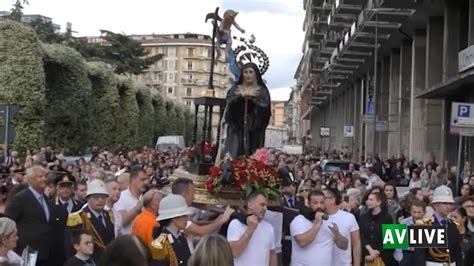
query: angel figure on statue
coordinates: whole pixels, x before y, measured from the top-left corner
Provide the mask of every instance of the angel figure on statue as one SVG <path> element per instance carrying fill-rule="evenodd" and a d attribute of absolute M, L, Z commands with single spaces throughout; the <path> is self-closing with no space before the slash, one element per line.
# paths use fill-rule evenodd
<path fill-rule="evenodd" d="M 245 30 L 240 27 L 236 22 L 235 19 L 238 13 L 233 10 L 229 9 L 224 12 L 222 20 L 217 31 L 217 43 L 218 45 L 216 51 L 217 55 L 216 56 L 215 64 L 217 64 L 218 60 L 221 55 L 220 45 L 224 44 L 226 45 L 225 50 L 225 54 L 226 60 L 229 64 L 230 69 L 236 81 L 239 79 L 240 71 L 237 64 L 234 52 L 232 49 L 232 42 L 231 27 L 234 26 L 243 34 L 245 33 Z"/>
<path fill-rule="evenodd" d="M 265 132 L 271 116 L 271 103 L 270 94 L 268 89 L 263 81 L 260 71 L 257 65 L 253 63 L 247 63 L 242 68 L 240 77 L 237 83 L 233 85 L 227 94 L 226 100 L 227 104 L 225 116 L 225 120 L 227 124 L 227 136 L 226 136 L 224 153 L 229 155 L 234 159 L 243 155 L 248 156 L 252 154 L 259 148 L 264 147 L 265 143 Z"/>

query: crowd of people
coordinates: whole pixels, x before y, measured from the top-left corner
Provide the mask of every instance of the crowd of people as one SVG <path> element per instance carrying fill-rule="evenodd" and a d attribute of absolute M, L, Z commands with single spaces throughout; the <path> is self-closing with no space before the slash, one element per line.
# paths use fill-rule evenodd
<path fill-rule="evenodd" d="M 271 148 L 268 163 L 278 170 L 281 181 L 281 207 L 269 208 L 267 194 L 256 191 L 250 194 L 241 209 L 224 208 L 219 212 L 193 208 L 194 186 L 192 179 L 181 178 L 169 180 L 174 171 L 188 169 L 188 151 L 118 148 L 113 151 L 91 149 L 91 155 L 79 158 L 68 156 L 67 152 L 55 152 L 49 147 L 30 152 L 21 158 L 14 152 L 0 159 L 3 164 L 0 191 L 0 243 L 0 265 L 23 265 L 25 260 L 35 260 L 39 266 L 112 265 L 144 266 L 149 265 L 246 265 L 250 266 L 271 265 L 418 265 L 443 265 L 454 262 L 458 265 L 474 265 L 474 177 L 467 162 L 459 178 L 446 163 L 440 167 L 432 156 L 425 164 L 409 162 L 402 158 L 385 160 L 367 158 L 364 162 L 352 163 L 346 171 L 324 172 L 324 164 L 331 156 L 292 155 Z M 411 224 L 445 224 L 448 229 L 449 249 L 419 249 L 393 250 L 383 249 L 381 225 L 394 223 Z M 398 195 L 399 186 L 408 186 L 406 194 Z M 462 185 L 458 191 L 455 185 L 457 177 Z"/>

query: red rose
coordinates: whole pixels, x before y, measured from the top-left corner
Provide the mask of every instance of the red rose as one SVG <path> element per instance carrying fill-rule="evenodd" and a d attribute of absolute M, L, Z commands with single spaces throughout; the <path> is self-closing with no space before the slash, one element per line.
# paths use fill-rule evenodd
<path fill-rule="evenodd" d="M 209 174 L 213 177 L 219 177 L 221 170 L 220 168 L 216 166 L 213 166 L 209 168 Z"/>
<path fill-rule="evenodd" d="M 235 182 L 235 184 L 236 186 L 241 188 L 245 183 L 245 179 L 241 178 L 240 179 L 236 179 Z"/>
<path fill-rule="evenodd" d="M 252 183 L 257 183 L 261 181 L 261 180 L 260 176 L 256 175 L 251 175 L 249 178 L 249 182 Z"/>
<path fill-rule="evenodd" d="M 214 181 L 211 180 L 207 181 L 206 186 L 206 187 L 209 192 L 213 192 L 215 187 L 214 186 L 213 182 Z"/>

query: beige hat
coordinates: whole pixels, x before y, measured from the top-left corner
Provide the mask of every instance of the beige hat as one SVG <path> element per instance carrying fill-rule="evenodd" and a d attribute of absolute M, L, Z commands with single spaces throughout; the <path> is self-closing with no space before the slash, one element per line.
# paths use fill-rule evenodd
<path fill-rule="evenodd" d="M 159 214 L 157 220 L 159 221 L 166 220 L 182 216 L 186 216 L 191 214 L 191 211 L 187 204 L 185 199 L 181 195 L 170 194 L 162 199 L 159 206 Z"/>
<path fill-rule="evenodd" d="M 105 183 L 101 180 L 97 179 L 92 181 L 87 184 L 87 192 L 86 197 L 96 194 L 103 195 L 109 195 L 106 189 Z"/>
<path fill-rule="evenodd" d="M 434 190 L 432 203 L 454 203 L 453 195 L 451 189 L 448 187 L 444 185 L 442 185 L 438 187 Z"/>

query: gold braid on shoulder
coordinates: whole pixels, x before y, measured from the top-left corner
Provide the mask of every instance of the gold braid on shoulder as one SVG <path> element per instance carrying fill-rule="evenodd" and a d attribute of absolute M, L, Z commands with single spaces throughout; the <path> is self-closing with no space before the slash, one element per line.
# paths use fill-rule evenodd
<path fill-rule="evenodd" d="M 154 260 L 166 260 L 169 262 L 169 266 L 178 266 L 178 262 L 176 254 L 173 248 L 172 243 L 174 242 L 173 238 L 171 234 L 162 233 L 159 237 L 151 242 L 149 246 Z"/>
<path fill-rule="evenodd" d="M 449 249 L 441 250 L 443 249 L 435 248 L 428 248 L 428 251 L 431 257 L 440 262 L 442 262 L 451 261 L 449 251 Z M 433 219 L 431 218 L 426 218 L 419 221 L 417 221 L 417 225 L 424 225 L 429 226 L 433 225 Z"/>
<path fill-rule="evenodd" d="M 83 228 L 91 232 L 93 239 L 94 245 L 95 245 L 101 249 L 102 251 L 106 249 L 106 246 L 95 228 L 93 225 L 85 212 L 81 212 L 80 214 L 82 217 L 83 224 Z"/>

